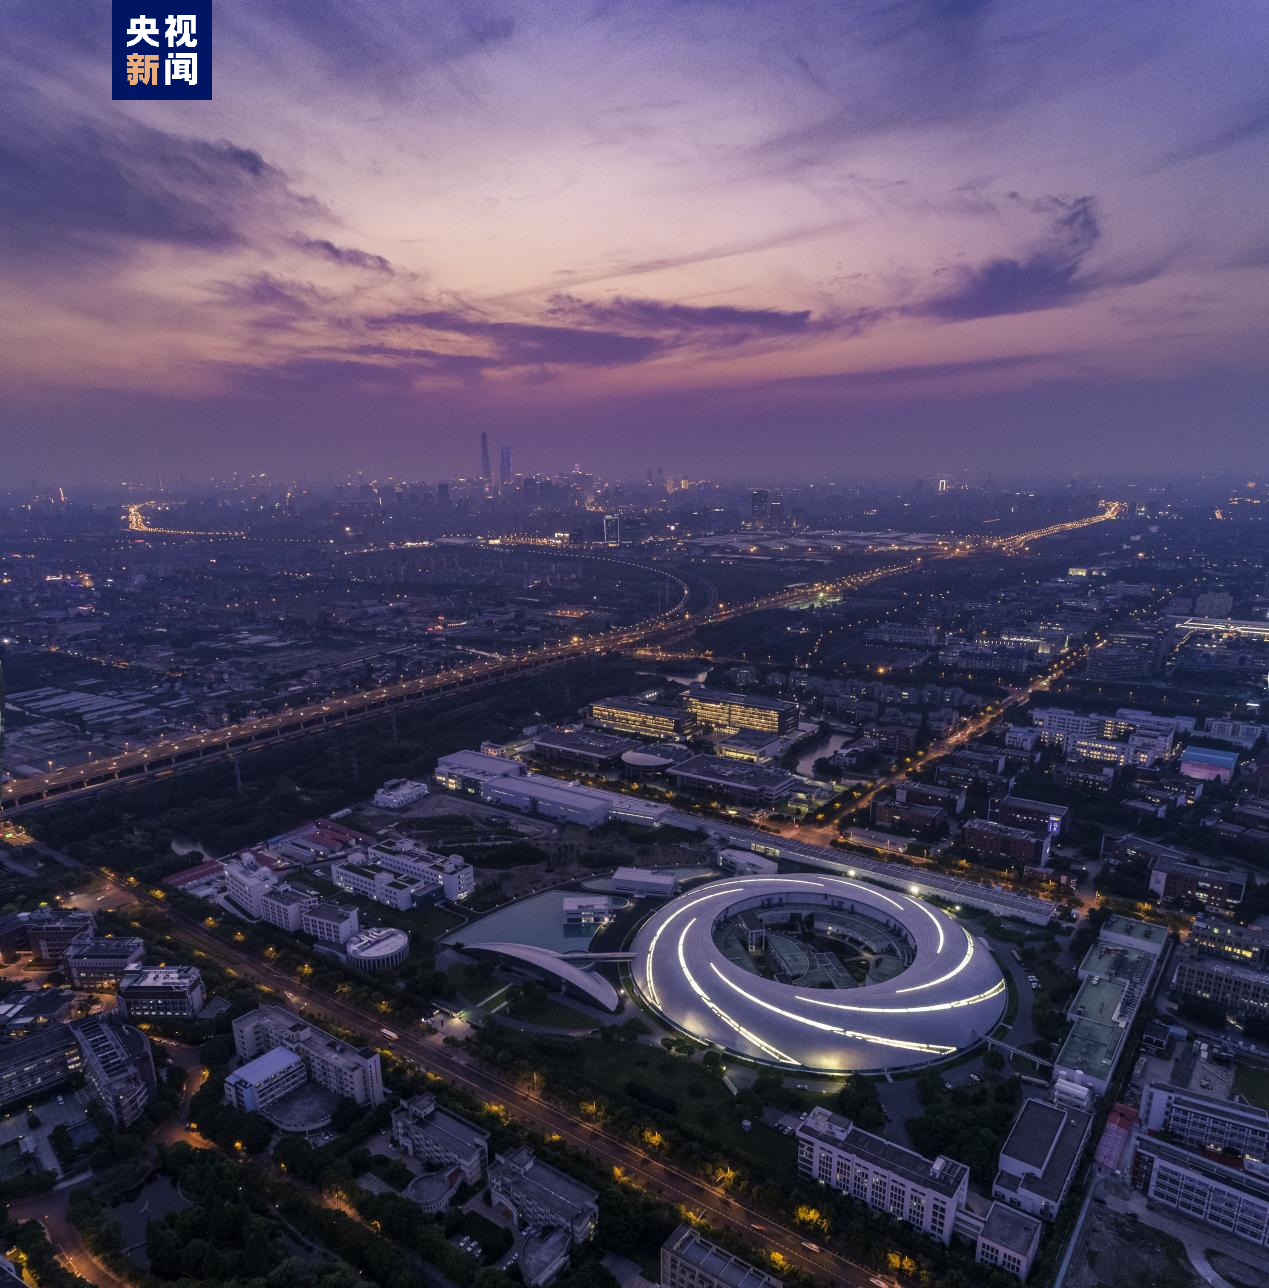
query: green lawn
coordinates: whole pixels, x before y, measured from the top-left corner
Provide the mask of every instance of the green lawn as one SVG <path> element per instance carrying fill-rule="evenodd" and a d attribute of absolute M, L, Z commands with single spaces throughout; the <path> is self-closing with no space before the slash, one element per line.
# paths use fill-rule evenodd
<path fill-rule="evenodd" d="M 509 1005 L 500 1013 L 525 1022 L 555 1028 L 576 1031 L 587 1031 L 596 1027 L 596 1023 L 573 1008 L 549 997 L 544 999 L 518 1001 Z"/>
<path fill-rule="evenodd" d="M 1233 1089 L 1259 1108 L 1269 1110 L 1269 1068 L 1259 1068 L 1241 1064 L 1236 1069 Z"/>

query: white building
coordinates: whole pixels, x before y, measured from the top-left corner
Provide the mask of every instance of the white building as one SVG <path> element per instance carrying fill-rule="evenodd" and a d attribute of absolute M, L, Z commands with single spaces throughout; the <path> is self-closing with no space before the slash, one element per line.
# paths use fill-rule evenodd
<path fill-rule="evenodd" d="M 458 1166 L 462 1171 L 464 1181 L 473 1185 L 480 1180 L 487 1162 L 489 1134 L 466 1119 L 439 1106 L 434 1095 L 423 1093 L 406 1102 L 391 1115 L 392 1141 L 408 1156 L 421 1160 L 431 1168 Z"/>
<path fill-rule="evenodd" d="M 168 967 L 140 967 L 126 972 L 118 983 L 119 1010 L 130 1019 L 177 1018 L 193 1018 L 204 1008 L 206 998 L 201 973 L 193 966 L 172 966 Z"/>
<path fill-rule="evenodd" d="M 439 757 L 433 776 L 435 782 L 448 790 L 463 792 L 470 795 L 480 795 L 484 784 L 501 778 L 526 776 L 528 770 L 523 763 L 505 757 L 467 750 Z"/>
<path fill-rule="evenodd" d="M 372 971 L 384 970 L 404 964 L 409 955 L 409 938 L 405 931 L 391 927 L 370 927 L 351 937 L 345 945 L 345 957 L 349 964 L 363 970 Z"/>
<path fill-rule="evenodd" d="M 815 1107 L 797 1129 L 799 1173 L 918 1228 L 945 1245 L 950 1242 L 958 1214 L 968 1195 L 969 1168 L 942 1155 L 933 1161 L 857 1127 L 852 1121 L 821 1107 Z"/>
<path fill-rule="evenodd" d="M 405 877 L 377 864 L 347 860 L 335 864 L 330 869 L 331 879 L 338 888 L 400 911 L 408 910 L 431 896 L 440 885 L 439 879 L 429 872 L 427 879 L 417 879 Z"/>
<path fill-rule="evenodd" d="M 309 1077 L 305 1061 L 296 1052 L 284 1047 L 276 1047 L 249 1061 L 225 1077 L 224 1096 L 226 1103 L 246 1112 L 258 1112 L 306 1083 Z"/>
<path fill-rule="evenodd" d="M 976 1261 L 981 1264 L 997 1267 L 1025 1280 L 1031 1270 L 1038 1247 L 1042 1226 L 1036 1219 L 998 1202 L 993 1201 L 976 1241 Z"/>
<path fill-rule="evenodd" d="M 563 926 L 567 929 L 588 930 L 594 933 L 607 924 L 611 915 L 611 901 L 608 896 L 588 894 L 565 894 L 562 899 Z"/>
<path fill-rule="evenodd" d="M 1071 1186 L 1092 1126 L 1091 1114 L 1032 1098 L 1021 1106 L 999 1157 L 998 1172 L 993 1185 L 992 1197 L 1041 1219 L 1053 1221 Z"/>
<path fill-rule="evenodd" d="M 232 1025 L 237 1055 L 244 1060 L 251 1060 L 278 1047 L 284 1047 L 301 1057 L 312 1081 L 341 1096 L 351 1099 L 359 1105 L 372 1107 L 381 1103 L 384 1097 L 380 1056 L 370 1048 L 354 1048 L 281 1007 L 265 1005 L 236 1019 Z"/>
<path fill-rule="evenodd" d="M 263 901 L 265 894 L 279 882 L 275 872 L 261 864 L 248 853 L 224 864 L 227 895 L 236 906 L 256 920 L 263 918 Z"/>
<path fill-rule="evenodd" d="M 404 779 L 394 779 L 387 782 L 374 795 L 373 802 L 376 807 L 395 810 L 404 809 L 426 796 L 430 790 L 425 783 Z"/>
<path fill-rule="evenodd" d="M 678 889 L 679 879 L 674 870 L 657 870 L 626 866 L 621 866 L 614 871 L 611 880 L 614 889 L 620 892 L 631 894 L 637 897 L 649 897 L 668 898 L 674 895 Z"/>
<path fill-rule="evenodd" d="M 408 838 L 400 838 L 382 842 L 365 855 L 369 860 L 402 876 L 421 881 L 431 881 L 436 884 L 444 898 L 451 901 L 461 901 L 470 895 L 475 885 L 474 868 L 459 855 L 441 855 Z"/>
<path fill-rule="evenodd" d="M 303 912 L 319 902 L 319 897 L 315 892 L 283 883 L 279 884 L 265 891 L 261 899 L 261 916 L 266 922 L 293 934 L 301 930 Z"/>
<path fill-rule="evenodd" d="M 1121 708 L 1113 715 L 1079 713 L 1066 708 L 1038 708 L 1031 711 L 1032 721 L 1039 730 L 1041 744 L 1059 749 L 1067 756 L 1117 765 L 1151 766 L 1171 756 L 1178 727 L 1185 727 L 1185 718 L 1155 716 L 1150 713 Z"/>
<path fill-rule="evenodd" d="M 728 847 L 720 851 L 717 857 L 719 866 L 722 870 L 733 875 L 768 875 L 777 873 L 779 866 L 777 860 L 755 854 L 751 851 Z"/>
<path fill-rule="evenodd" d="M 1152 1132 L 1166 1131 L 1181 1144 L 1193 1149 L 1233 1150 L 1239 1155 L 1263 1162 L 1269 1160 L 1269 1113 L 1255 1106 L 1166 1083 L 1150 1083 L 1145 1088 L 1141 1101 L 1140 1126 Z"/>
<path fill-rule="evenodd" d="M 318 902 L 304 908 L 301 914 L 301 930 L 318 942 L 345 945 L 359 930 L 359 914 L 355 907 L 327 902 Z"/>
<path fill-rule="evenodd" d="M 779 1288 L 780 1280 L 742 1260 L 718 1245 L 702 1237 L 691 1224 L 683 1223 L 673 1232 L 662 1246 L 660 1283 L 663 1288 Z"/>

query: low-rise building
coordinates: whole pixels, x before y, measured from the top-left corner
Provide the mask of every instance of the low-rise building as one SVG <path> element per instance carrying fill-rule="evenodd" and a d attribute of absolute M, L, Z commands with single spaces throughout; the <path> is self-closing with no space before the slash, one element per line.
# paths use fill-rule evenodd
<path fill-rule="evenodd" d="M 795 792 L 798 784 L 796 776 L 781 770 L 703 754 L 668 768 L 667 774 L 680 790 L 749 806 L 773 805 Z"/>
<path fill-rule="evenodd" d="M 266 1051 L 229 1074 L 224 1081 L 224 1096 L 226 1103 L 246 1112 L 258 1112 L 308 1082 L 308 1068 L 300 1055 L 288 1048 L 279 1046 Z"/>
<path fill-rule="evenodd" d="M 1140 1117 L 1142 1129 L 1154 1132 L 1165 1131 L 1188 1148 L 1226 1150 L 1261 1161 L 1269 1160 L 1269 1113 L 1251 1104 L 1167 1083 L 1150 1083 L 1143 1089 Z"/>
<path fill-rule="evenodd" d="M 968 1197 L 969 1168 L 941 1155 L 934 1161 L 857 1127 L 851 1120 L 819 1107 L 813 1108 L 797 1129 L 799 1173 L 911 1225 L 946 1245 L 950 1242 L 958 1213 Z"/>
<path fill-rule="evenodd" d="M 976 1240 L 975 1259 L 978 1263 L 999 1268 L 1023 1280 L 1027 1278 L 1034 1263 L 1042 1229 L 1041 1223 L 1033 1217 L 999 1202 L 992 1202 Z"/>
<path fill-rule="evenodd" d="M 1050 848 L 1050 837 L 988 819 L 971 819 L 962 828 L 961 846 L 976 858 L 995 865 L 1005 865 L 1010 867 L 1047 866 Z"/>
<path fill-rule="evenodd" d="M 436 892 L 451 901 L 462 901 L 471 894 L 475 886 L 474 868 L 458 854 L 445 855 L 432 851 L 418 842 L 407 838 L 395 838 L 381 843 L 368 852 L 368 857 L 376 864 L 409 879 L 433 883 Z"/>
<path fill-rule="evenodd" d="M 312 1080 L 336 1094 L 368 1108 L 380 1104 L 384 1097 L 380 1057 L 371 1047 L 354 1048 L 281 1007 L 266 1005 L 235 1019 L 232 1024 L 236 1050 L 240 1059 L 250 1060 L 277 1047 L 285 1047 L 301 1057 Z"/>
<path fill-rule="evenodd" d="M 434 781 L 445 789 L 479 797 L 485 785 L 495 780 L 510 777 L 521 777 L 527 774 L 527 767 L 521 762 L 505 757 L 467 750 L 463 750 L 440 757 L 433 774 Z"/>
<path fill-rule="evenodd" d="M 85 936 L 69 945 L 63 958 L 68 976 L 75 987 L 86 990 L 103 989 L 114 989 L 126 972 L 143 961 L 147 947 L 143 939 L 135 937 L 107 937 Z"/>
<path fill-rule="evenodd" d="M 154 1093 L 157 1083 L 150 1042 L 141 1030 L 103 1015 L 94 1015 L 70 1025 L 82 1055 L 82 1070 L 96 1100 L 117 1127 L 127 1128 L 141 1116 Z"/>
<path fill-rule="evenodd" d="M 279 879 L 276 872 L 260 863 L 257 858 L 248 853 L 224 864 L 227 896 L 237 908 L 255 919 L 263 918 L 263 901 L 265 894 L 277 884 Z"/>
<path fill-rule="evenodd" d="M 796 702 L 761 695 L 741 694 L 700 688 L 688 690 L 685 699 L 686 710 L 699 723 L 709 729 L 731 734 L 744 729 L 758 730 L 781 735 L 791 733 L 798 723 L 799 711 Z"/>
<path fill-rule="evenodd" d="M 1191 951 L 1179 958 L 1172 985 L 1173 992 L 1179 996 L 1197 998 L 1217 1003 L 1229 1014 L 1240 1016 L 1269 1016 L 1269 969 L 1201 956 Z"/>
<path fill-rule="evenodd" d="M 83 1058 L 71 1024 L 49 1023 L 39 1027 L 26 1037 L 0 1044 L 0 1108 L 35 1100 L 70 1081 L 72 1077 L 82 1071 Z"/>
<path fill-rule="evenodd" d="M 123 1014 L 132 1019 L 191 1018 L 197 1016 L 207 1002 L 201 973 L 193 966 L 164 966 L 131 969 L 122 976 L 118 984 L 119 1007 Z"/>
<path fill-rule="evenodd" d="M 303 907 L 301 914 L 301 931 L 319 942 L 344 946 L 359 930 L 359 914 L 356 907 L 323 901 Z"/>
<path fill-rule="evenodd" d="M 550 729 L 535 735 L 532 743 L 534 755 L 548 764 L 578 767 L 593 772 L 615 768 L 625 753 L 639 745 L 626 737 L 585 729 Z"/>
<path fill-rule="evenodd" d="M 692 721 L 684 708 L 632 698 L 619 697 L 593 702 L 589 709 L 588 722 L 601 728 L 615 732 L 659 741 L 677 738 L 689 733 Z"/>
<path fill-rule="evenodd" d="M 1202 954 L 1226 959 L 1243 965 L 1260 968 L 1269 968 L 1269 916 L 1263 916 L 1246 926 L 1208 916 L 1195 918 L 1189 934 L 1188 945 Z"/>
<path fill-rule="evenodd" d="M 647 869 L 629 866 L 619 866 L 612 874 L 611 883 L 614 890 L 638 897 L 670 898 L 678 890 L 679 878 L 674 870 Z"/>
<path fill-rule="evenodd" d="M 538 1159 L 531 1148 L 524 1146 L 498 1156 L 488 1169 L 490 1203 L 511 1215 L 517 1229 L 526 1237 L 521 1250 L 521 1273 L 530 1288 L 550 1281 L 566 1263 L 570 1249 L 591 1239 L 598 1220 L 597 1193 L 558 1169 Z"/>
<path fill-rule="evenodd" d="M 1016 796 L 1008 795 L 993 803 L 991 814 L 994 820 L 1011 827 L 1022 828 L 1040 835 L 1059 836 L 1063 831 L 1070 813 L 1070 806 L 1053 804 Z"/>
<path fill-rule="evenodd" d="M 720 869 L 732 875 L 769 875 L 779 871 L 779 865 L 776 859 L 758 855 L 749 850 L 727 847 L 719 851 L 717 858 Z"/>
<path fill-rule="evenodd" d="M 439 887 L 440 881 L 430 873 L 426 879 L 405 877 L 386 867 L 350 860 L 346 860 L 332 865 L 330 872 L 332 881 L 338 888 L 399 911 L 406 911 L 431 897 Z"/>
<path fill-rule="evenodd" d="M 423 1093 L 406 1102 L 391 1115 L 391 1139 L 404 1153 L 423 1162 L 430 1168 L 459 1167 L 465 1183 L 474 1184 L 479 1181 L 487 1164 L 489 1133 L 459 1115 L 453 1113 L 438 1104 L 434 1095 Z"/>
<path fill-rule="evenodd" d="M 394 968 L 404 964 L 409 957 L 409 937 L 405 931 L 391 927 L 369 927 L 352 936 L 345 945 L 345 958 L 350 965 L 365 971 L 376 971 Z"/>
<path fill-rule="evenodd" d="M 1158 1138 L 1138 1132 L 1134 1139 L 1132 1182 L 1153 1203 L 1177 1211 L 1190 1221 L 1197 1221 L 1261 1247 L 1269 1247 L 1269 1180 L 1213 1155 L 1197 1153 Z"/>
<path fill-rule="evenodd" d="M 429 790 L 428 786 L 424 783 L 406 779 L 393 779 L 386 782 L 374 795 L 373 803 L 377 808 L 396 810 L 405 809 L 427 795 Z"/>
<path fill-rule="evenodd" d="M 1074 1180 L 1092 1125 L 1092 1115 L 1076 1109 L 1063 1107 L 1037 1099 L 1029 1099 L 1020 1108 L 999 1157 L 998 1170 L 992 1189 L 993 1198 L 1041 1219 L 1053 1221 Z"/>
<path fill-rule="evenodd" d="M 314 891 L 284 883 L 280 883 L 265 891 L 261 899 L 262 918 L 268 923 L 293 934 L 301 930 L 304 911 L 320 902 L 320 896 Z"/>
<path fill-rule="evenodd" d="M 678 1226 L 662 1246 L 660 1256 L 662 1288 L 779 1288 L 780 1281 L 700 1235 L 693 1226 L 685 1223 Z"/>
<path fill-rule="evenodd" d="M 27 947 L 37 961 L 51 963 L 60 961 L 69 947 L 76 939 L 95 934 L 95 919 L 92 912 L 51 908 L 39 908 L 25 915 Z"/>

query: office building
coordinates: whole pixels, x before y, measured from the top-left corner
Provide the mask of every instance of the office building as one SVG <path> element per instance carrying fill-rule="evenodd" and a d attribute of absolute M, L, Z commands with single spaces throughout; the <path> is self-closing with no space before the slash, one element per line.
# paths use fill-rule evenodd
<path fill-rule="evenodd" d="M 144 940 L 134 937 L 108 937 L 84 936 L 68 946 L 63 960 L 70 980 L 75 987 L 86 990 L 115 989 L 123 974 L 143 961 L 147 949 Z"/>
<path fill-rule="evenodd" d="M 243 1111 L 257 1113 L 308 1082 L 308 1068 L 300 1055 L 288 1048 L 279 1046 L 271 1049 L 244 1064 L 226 1076 L 224 1083 L 224 1098 L 227 1103 Z"/>
<path fill-rule="evenodd" d="M 329 902 L 317 902 L 303 908 L 301 914 L 301 931 L 319 942 L 344 946 L 360 929 L 357 907 Z"/>
<path fill-rule="evenodd" d="M 688 690 L 684 704 L 690 715 L 701 724 L 712 730 L 733 734 L 745 729 L 783 735 L 792 732 L 798 721 L 797 703 L 758 695 L 739 694 L 701 688 Z"/>
<path fill-rule="evenodd" d="M 1229 1014 L 1241 1017 L 1269 1016 L 1269 970 L 1188 952 L 1179 959 L 1171 989 L 1177 996 L 1198 998 L 1216 1003 Z"/>
<path fill-rule="evenodd" d="M 508 487 L 512 480 L 512 462 L 511 447 L 503 445 L 500 449 L 500 459 L 499 476 L 500 486 L 504 489 Z"/>
<path fill-rule="evenodd" d="M 424 1093 L 414 1097 L 392 1113 L 391 1134 L 393 1143 L 406 1155 L 420 1160 L 430 1169 L 457 1166 L 467 1184 L 478 1183 L 487 1164 L 489 1134 L 466 1119 L 438 1105 L 434 1094 Z"/>
<path fill-rule="evenodd" d="M 310 1079 L 336 1094 L 367 1108 L 382 1103 L 384 1092 L 379 1054 L 369 1047 L 355 1048 L 311 1025 L 300 1017 L 280 1007 L 265 1005 L 234 1020 L 232 1025 L 238 1058 L 249 1061 L 277 1047 L 284 1047 L 296 1053 L 304 1061 Z"/>
<path fill-rule="evenodd" d="M 721 870 L 735 876 L 752 875 L 771 875 L 779 872 L 778 860 L 756 854 L 749 850 L 727 847 L 718 852 L 717 861 Z"/>
<path fill-rule="evenodd" d="M 1040 731 L 1042 744 L 1059 750 L 1068 757 L 1098 761 L 1118 766 L 1151 766 L 1171 756 L 1178 728 L 1177 718 L 1152 716 L 1148 713 L 1120 710 L 1113 715 L 1086 714 L 1056 707 L 1032 709 L 1032 721 Z"/>
<path fill-rule="evenodd" d="M 1142 1129 L 1152 1132 L 1166 1131 L 1181 1144 L 1192 1149 L 1226 1150 L 1261 1161 L 1269 1161 L 1269 1113 L 1251 1104 L 1168 1083 L 1150 1083 L 1144 1089 L 1141 1100 L 1140 1119 Z"/>
<path fill-rule="evenodd" d="M 591 703 L 587 719 L 588 723 L 613 732 L 662 741 L 684 736 L 690 730 L 690 717 L 684 709 L 666 704 L 642 701 L 634 698 L 617 697 Z"/>
<path fill-rule="evenodd" d="M 411 880 L 432 884 L 435 892 L 454 902 L 465 900 L 475 888 L 474 868 L 459 855 L 443 855 L 430 850 L 416 841 L 406 838 L 396 838 L 381 843 L 368 852 L 368 856 L 377 865 Z"/>
<path fill-rule="evenodd" d="M 69 946 L 77 939 L 95 933 L 95 918 L 91 912 L 50 908 L 39 908 L 26 915 L 26 944 L 35 960 L 46 963 L 60 962 Z"/>
<path fill-rule="evenodd" d="M 466 750 L 440 756 L 433 774 L 434 781 L 444 789 L 479 796 L 485 785 L 495 780 L 528 774 L 527 768 L 523 763 L 504 757 Z"/>
<path fill-rule="evenodd" d="M 751 492 L 750 505 L 750 525 L 754 528 L 763 528 L 766 524 L 769 513 L 770 496 L 768 491 L 764 489 L 755 489 Z"/>
<path fill-rule="evenodd" d="M 481 461 L 481 477 L 486 493 L 490 490 L 492 479 L 488 438 L 488 433 L 482 431 L 480 437 Z"/>
<path fill-rule="evenodd" d="M 584 729 L 555 729 L 542 732 L 533 738 L 533 753 L 540 761 L 553 765 L 580 767 L 593 773 L 613 769 L 620 763 L 622 756 L 636 746 L 630 739 L 613 734 Z"/>
<path fill-rule="evenodd" d="M 1035 1218 L 999 1202 L 992 1202 L 976 1240 L 975 1259 L 977 1263 L 999 1268 L 1023 1280 L 1027 1278 L 1034 1263 L 1043 1225 Z"/>
<path fill-rule="evenodd" d="M 1269 1246 L 1269 1179 L 1242 1169 L 1234 1160 L 1224 1161 L 1217 1155 L 1195 1153 L 1173 1143 L 1138 1132 L 1134 1137 L 1132 1182 L 1152 1203 L 1175 1210 L 1185 1218 L 1213 1227 L 1262 1248 Z"/>
<path fill-rule="evenodd" d="M 660 1257 L 661 1266 L 660 1281 L 662 1288 L 779 1288 L 780 1281 L 701 1236 L 691 1225 L 685 1223 L 678 1226 L 662 1246 Z"/>
<path fill-rule="evenodd" d="M 131 1019 L 195 1018 L 206 1004 L 205 990 L 200 971 L 192 966 L 159 967 L 141 967 L 129 970 L 120 978 L 118 990 L 120 1012 Z"/>
<path fill-rule="evenodd" d="M 404 877 L 386 867 L 352 860 L 346 860 L 331 866 L 331 879 L 338 888 L 399 911 L 405 911 L 430 898 L 440 885 L 439 881 L 430 872 L 427 880 Z"/>
<path fill-rule="evenodd" d="M 281 883 L 265 891 L 261 899 L 261 909 L 263 920 L 270 924 L 293 934 L 301 931 L 303 912 L 320 902 L 320 898 L 314 891 Z"/>
<path fill-rule="evenodd" d="M 1263 916 L 1246 926 L 1208 916 L 1200 916 L 1193 922 L 1188 938 L 1188 945 L 1202 954 L 1221 958 L 1256 968 L 1269 969 L 1269 916 Z"/>
<path fill-rule="evenodd" d="M 1167 856 L 1156 861 L 1148 878 L 1150 889 L 1163 899 L 1196 902 L 1217 913 L 1234 913 L 1246 895 L 1248 875 L 1247 870 L 1211 860 L 1189 861 Z"/>
<path fill-rule="evenodd" d="M 1070 807 L 1010 795 L 993 802 L 991 809 L 991 818 L 1005 825 L 1032 831 L 1039 835 L 1060 836 L 1070 814 Z"/>
<path fill-rule="evenodd" d="M 1051 839 L 1048 835 L 1038 835 L 1032 830 L 1009 826 L 993 820 L 973 819 L 965 823 L 961 836 L 961 846 L 977 859 L 996 865 L 1003 865 L 1011 867 L 1044 866 L 1048 863 Z"/>
<path fill-rule="evenodd" d="M 653 897 L 668 898 L 677 892 L 679 878 L 675 871 L 638 868 L 629 866 L 620 866 L 612 873 L 611 882 L 613 890 L 639 897 Z"/>
<path fill-rule="evenodd" d="M 28 1036 L 0 1045 L 0 1109 L 38 1099 L 66 1083 L 82 1070 L 83 1057 L 70 1024 L 50 1023 L 40 1026 Z"/>
<path fill-rule="evenodd" d="M 999 1157 L 998 1168 L 992 1191 L 993 1198 L 1038 1218 L 1053 1221 L 1074 1180 L 1092 1125 L 1092 1116 L 1085 1112 L 1036 1099 L 1026 1101 L 1019 1110 Z"/>
<path fill-rule="evenodd" d="M 257 921 L 263 917 L 263 901 L 265 894 L 278 883 L 277 874 L 270 868 L 263 865 L 252 855 L 246 854 L 224 864 L 227 896 L 236 907 Z"/>
<path fill-rule="evenodd" d="M 82 1070 L 97 1102 L 117 1127 L 124 1128 L 136 1121 L 144 1111 L 156 1088 L 156 1076 L 149 1039 L 139 1029 L 99 1014 L 70 1024 L 82 1056 Z"/>
<path fill-rule="evenodd" d="M 597 1193 L 556 1168 L 540 1160 L 529 1146 L 522 1146 L 497 1157 L 487 1170 L 491 1202 L 511 1215 L 519 1231 L 533 1235 L 552 1228 L 559 1228 L 568 1232 L 573 1243 L 580 1244 L 592 1237 L 598 1218 Z"/>
<path fill-rule="evenodd" d="M 797 789 L 798 781 L 795 776 L 782 770 L 725 759 L 721 757 L 701 754 L 671 767 L 665 772 L 679 790 L 748 806 L 771 806 L 788 797 Z"/>
<path fill-rule="evenodd" d="M 911 1225 L 946 1245 L 950 1242 L 958 1212 L 967 1199 L 969 1168 L 942 1155 L 933 1161 L 857 1127 L 852 1121 L 821 1107 L 813 1108 L 797 1129 L 799 1173 Z"/>
<path fill-rule="evenodd" d="M 604 544 L 609 547 L 619 547 L 621 543 L 621 518 L 619 514 L 604 514 L 603 523 L 603 536 Z"/>

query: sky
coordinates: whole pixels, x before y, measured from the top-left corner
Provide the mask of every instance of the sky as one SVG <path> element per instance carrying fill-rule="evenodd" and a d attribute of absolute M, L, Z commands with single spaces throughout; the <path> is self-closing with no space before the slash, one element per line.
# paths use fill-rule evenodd
<path fill-rule="evenodd" d="M 1023 0 L 713 0 L 216 0 L 213 101 L 111 102 L 109 7 L 103 0 L 7 0 L 0 15 L 0 451 L 5 475 L 67 483 L 265 470 L 291 477 L 355 470 L 428 479 L 477 471 L 481 430 L 526 473 L 572 467 L 639 476 L 649 467 L 696 477 L 1223 472 L 1264 468 L 1269 429 L 1269 37 L 1263 2 Z"/>

